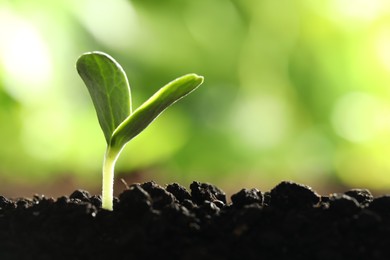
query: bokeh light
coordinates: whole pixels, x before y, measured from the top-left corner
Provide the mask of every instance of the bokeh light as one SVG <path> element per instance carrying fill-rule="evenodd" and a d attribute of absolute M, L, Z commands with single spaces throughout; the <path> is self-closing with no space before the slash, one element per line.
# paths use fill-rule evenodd
<path fill-rule="evenodd" d="M 52 194 L 67 192 L 77 186 L 99 191 L 100 174 L 105 142 L 87 91 L 75 69 L 75 61 L 83 52 L 97 50 L 108 52 L 122 64 L 129 77 L 135 108 L 164 84 L 181 75 L 192 72 L 205 76 L 205 83 L 199 90 L 167 111 L 125 149 L 117 165 L 117 179 L 124 178 L 130 182 L 153 179 L 162 184 L 175 181 L 185 185 L 194 180 L 213 182 L 229 191 L 244 187 L 268 188 L 284 179 L 302 182 L 324 191 L 348 187 L 367 187 L 379 192 L 390 188 L 390 162 L 387 158 L 390 150 L 390 2 L 383 0 L 311 0 L 283 1 L 275 0 L 253 1 L 158 1 L 154 0 L 80 1 L 17 0 L 0 2 L 0 152 L 0 181 L 8 184 L 0 190 L 3 194 L 23 194 L 40 191 L 45 182 L 43 191 Z"/>

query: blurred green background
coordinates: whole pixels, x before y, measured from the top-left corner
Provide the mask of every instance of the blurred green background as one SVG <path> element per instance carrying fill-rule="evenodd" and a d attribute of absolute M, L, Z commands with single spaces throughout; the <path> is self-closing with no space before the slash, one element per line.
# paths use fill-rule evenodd
<path fill-rule="evenodd" d="M 344 190 L 349 187 L 365 187 L 379 193 L 390 189 L 390 44 L 390 2 L 386 0 L 260 0 L 168 0 L 164 1 L 150 0 L 56 0 L 0 0 L 0 194 L 8 196 L 31 196 L 34 192 L 55 196 L 72 192 L 76 188 L 83 188 L 99 194 L 101 168 L 105 144 L 89 95 L 75 69 L 75 61 L 84 52 L 98 50 L 109 53 L 124 67 L 130 82 L 135 108 L 164 84 L 181 75 L 192 72 L 205 76 L 205 82 L 201 88 L 169 109 L 144 132 L 128 144 L 118 162 L 116 171 L 117 193 L 125 186 L 119 182 L 121 177 L 129 183 L 153 179 L 160 184 L 178 182 L 186 186 L 193 180 L 211 182 L 228 192 L 235 192 L 244 187 L 267 190 L 282 180 L 291 180 L 307 184 L 321 192 Z"/>

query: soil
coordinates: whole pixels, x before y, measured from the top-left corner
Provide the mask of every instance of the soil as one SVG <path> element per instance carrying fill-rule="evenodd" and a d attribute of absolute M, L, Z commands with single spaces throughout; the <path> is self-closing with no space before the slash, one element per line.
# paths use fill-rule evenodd
<path fill-rule="evenodd" d="M 55 199 L 42 196 L 35 196 L 31 199 L 22 198 L 13 200 L 0 196 L 0 259 L 180 259 L 301 259 L 336 260 L 343 259 L 390 260 L 390 196 L 373 197 L 368 190 L 358 189 L 327 196 L 320 196 L 309 187 L 291 182 L 282 182 L 268 192 L 262 192 L 257 189 L 243 189 L 232 196 L 229 203 L 224 192 L 211 184 L 194 182 L 190 186 L 190 191 L 175 183 L 162 187 L 153 182 L 133 184 L 114 201 L 114 211 L 101 210 L 101 200 L 99 196 L 91 196 L 87 191 L 77 190 L 70 195 Z"/>

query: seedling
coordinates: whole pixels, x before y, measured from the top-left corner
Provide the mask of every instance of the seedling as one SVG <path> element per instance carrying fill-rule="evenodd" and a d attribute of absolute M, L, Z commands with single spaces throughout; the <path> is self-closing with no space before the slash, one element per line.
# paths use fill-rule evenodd
<path fill-rule="evenodd" d="M 168 107 L 200 86 L 203 81 L 203 77 L 195 74 L 188 74 L 174 80 L 163 87 L 134 111 L 132 111 L 131 91 L 126 74 L 120 65 L 110 55 L 100 52 L 88 52 L 79 57 L 77 61 L 77 70 L 87 87 L 92 99 L 97 115 L 99 123 L 103 131 L 107 145 L 103 165 L 102 200 L 102 208 L 109 210 L 113 210 L 113 185 L 115 164 L 121 152 L 126 144 L 141 132 Z"/>

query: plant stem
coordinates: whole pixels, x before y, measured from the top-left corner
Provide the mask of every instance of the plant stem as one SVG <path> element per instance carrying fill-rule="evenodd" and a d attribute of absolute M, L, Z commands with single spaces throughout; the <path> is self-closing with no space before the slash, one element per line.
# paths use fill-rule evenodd
<path fill-rule="evenodd" d="M 109 145 L 108 144 L 104 158 L 103 166 L 103 170 L 102 195 L 102 208 L 105 209 L 109 210 L 113 210 L 113 194 L 114 174 L 115 164 L 119 155 L 121 151 L 122 150 L 113 150 L 111 146 Z"/>

